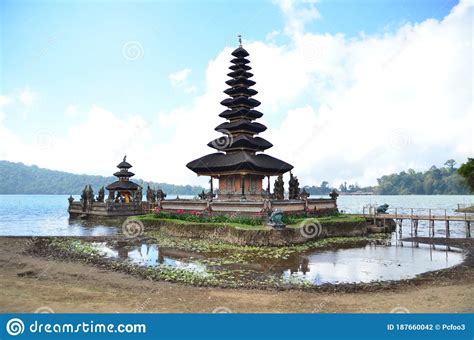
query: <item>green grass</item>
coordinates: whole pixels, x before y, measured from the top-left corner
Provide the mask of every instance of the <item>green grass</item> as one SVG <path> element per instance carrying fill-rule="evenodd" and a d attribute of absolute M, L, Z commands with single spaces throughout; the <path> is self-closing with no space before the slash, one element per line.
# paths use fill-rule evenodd
<path fill-rule="evenodd" d="M 217 228 L 222 227 L 232 227 L 237 229 L 252 230 L 265 230 L 269 228 L 265 225 L 251 225 L 239 223 L 231 222 L 193 222 L 185 220 L 167 218 L 163 218 L 157 217 L 151 213 L 147 215 L 137 216 L 136 218 L 143 221 L 158 221 L 167 222 L 171 224 L 186 225 L 191 225 L 189 224 L 195 225 L 208 226 Z"/>
<path fill-rule="evenodd" d="M 306 218 L 294 219 L 291 224 L 288 225 L 288 227 L 293 228 L 298 228 L 305 224 L 310 223 L 315 223 L 319 222 L 322 225 L 326 224 L 343 223 L 358 223 L 366 221 L 364 218 L 356 215 L 352 215 L 338 214 L 340 215 L 329 216 L 310 218 Z"/>
<path fill-rule="evenodd" d="M 235 222 L 231 221 L 227 222 L 210 222 L 192 221 L 185 219 L 180 219 L 176 217 L 172 218 L 166 218 L 158 216 L 154 214 L 148 214 L 146 215 L 137 216 L 136 218 L 143 221 L 158 221 L 167 222 L 173 224 L 190 225 L 188 224 L 207 226 L 219 228 L 220 227 L 232 227 L 237 229 L 250 230 L 268 230 L 269 226 L 265 225 L 263 219 L 261 225 L 248 224 Z M 355 215 L 343 214 L 342 214 L 328 216 L 307 218 L 292 218 L 288 227 L 293 228 L 298 228 L 304 224 L 309 223 L 320 223 L 321 225 L 338 223 L 357 223 L 365 221 L 365 218 Z"/>

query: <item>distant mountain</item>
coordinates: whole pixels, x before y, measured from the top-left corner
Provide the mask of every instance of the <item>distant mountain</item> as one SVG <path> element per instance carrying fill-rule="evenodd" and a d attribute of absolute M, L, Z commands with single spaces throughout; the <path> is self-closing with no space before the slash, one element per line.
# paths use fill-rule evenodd
<path fill-rule="evenodd" d="M 0 161 L 0 194 L 80 194 L 86 184 L 90 184 L 96 193 L 100 187 L 105 186 L 115 181 L 116 177 L 110 177 L 86 175 L 80 175 L 59 171 L 40 168 L 34 165 L 28 166 L 21 163 L 15 163 L 7 161 Z M 133 181 L 141 185 L 146 189 L 147 184 L 154 188 L 159 188 L 169 195 L 194 195 L 199 193 L 204 189 L 200 186 L 178 185 L 163 183 L 148 182 L 139 179 Z"/>

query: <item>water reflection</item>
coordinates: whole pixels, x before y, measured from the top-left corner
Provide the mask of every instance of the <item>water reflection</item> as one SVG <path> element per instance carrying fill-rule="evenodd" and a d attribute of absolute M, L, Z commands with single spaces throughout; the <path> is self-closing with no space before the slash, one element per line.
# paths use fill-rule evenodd
<path fill-rule="evenodd" d="M 312 251 L 290 255 L 287 259 L 271 259 L 255 256 L 249 261 L 245 263 L 226 261 L 231 254 L 206 254 L 170 248 L 161 248 L 156 244 L 142 244 L 135 246 L 126 246 L 120 243 L 107 244 L 103 243 L 96 243 L 96 247 L 108 257 L 120 260 L 126 260 L 144 266 L 166 265 L 178 268 L 203 272 L 225 270 L 231 272 L 241 280 L 263 280 L 271 276 L 277 276 L 286 281 L 303 280 L 315 285 L 327 283 L 367 282 L 379 280 L 396 280 L 412 278 L 421 273 L 450 267 L 462 262 L 463 255 L 460 249 L 413 242 L 401 241 L 394 239 L 386 245 L 371 243 L 364 247 L 327 250 L 323 251 Z"/>

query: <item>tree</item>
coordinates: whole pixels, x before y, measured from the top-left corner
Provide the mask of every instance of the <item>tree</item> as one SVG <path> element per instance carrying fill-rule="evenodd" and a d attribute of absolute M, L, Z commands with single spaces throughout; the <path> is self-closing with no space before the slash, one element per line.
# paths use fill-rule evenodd
<path fill-rule="evenodd" d="M 467 162 L 461 165 L 461 166 L 458 170 L 459 175 L 460 175 L 466 180 L 467 184 L 468 187 L 471 192 L 474 192 L 474 158 L 468 158 Z"/>
<path fill-rule="evenodd" d="M 453 171 L 454 167 L 456 163 L 456 161 L 454 159 L 450 159 L 448 160 L 443 164 L 446 166 L 452 171 Z"/>

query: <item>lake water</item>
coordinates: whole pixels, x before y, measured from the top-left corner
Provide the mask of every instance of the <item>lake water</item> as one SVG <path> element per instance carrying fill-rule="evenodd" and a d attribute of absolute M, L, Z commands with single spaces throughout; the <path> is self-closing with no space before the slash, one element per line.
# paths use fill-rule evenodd
<path fill-rule="evenodd" d="M 0 195 L 0 235 L 31 236 L 88 236 L 111 235 L 119 233 L 121 229 L 121 221 L 115 221 L 105 224 L 99 224 L 78 220 L 70 221 L 67 211 L 68 204 L 67 195 Z M 360 213 L 365 205 L 372 204 L 378 205 L 386 203 L 391 207 L 406 208 L 416 208 L 418 213 L 427 212 L 426 208 L 433 208 L 432 214 L 444 214 L 445 208 L 448 214 L 454 214 L 458 204 L 474 204 L 474 195 L 444 195 L 442 196 L 340 196 L 338 200 L 339 209 L 349 213 Z M 451 233 L 453 237 L 464 237 L 464 223 L 453 223 L 451 227 Z M 436 228 L 436 235 L 444 236 L 444 223 L 438 222 Z M 419 236 L 427 236 L 427 226 L 421 222 Z M 403 233 L 407 236 L 410 230 L 408 226 L 403 226 Z M 180 198 L 189 198 L 187 195 Z M 75 196 L 77 201 L 80 196 Z M 400 208 L 399 213 L 404 211 Z"/>
<path fill-rule="evenodd" d="M 270 258 L 257 254 L 247 254 L 245 250 L 236 250 L 221 252 L 199 252 L 165 247 L 161 248 L 159 244 L 154 243 L 126 246 L 112 242 L 108 243 L 92 243 L 105 257 L 118 261 L 128 261 L 141 266 L 151 267 L 164 266 L 178 268 L 182 270 L 196 272 L 203 275 L 221 272 L 233 282 L 267 282 L 271 279 L 276 279 L 284 283 L 296 283 L 304 281 L 313 285 L 379 281 L 408 279 L 425 272 L 447 268 L 461 263 L 464 257 L 463 253 L 460 249 L 401 241 L 393 240 L 387 244 L 371 243 L 364 247 L 344 248 L 325 250 L 312 250 L 301 253 L 293 253 L 288 257 Z M 235 252 L 239 253 L 237 257 L 232 257 Z"/>

